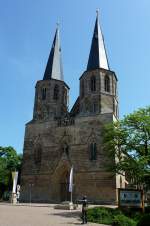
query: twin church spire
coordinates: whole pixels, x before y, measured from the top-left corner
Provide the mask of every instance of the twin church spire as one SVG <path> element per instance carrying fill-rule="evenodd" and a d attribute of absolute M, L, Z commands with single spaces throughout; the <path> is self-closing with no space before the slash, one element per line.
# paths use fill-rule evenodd
<path fill-rule="evenodd" d="M 87 66 L 87 70 L 91 70 L 101 68 L 105 68 L 103 69 L 109 70 L 109 66 L 107 58 L 106 50 L 105 47 L 104 40 L 101 28 L 99 22 L 99 15 L 97 10 L 97 15 L 95 25 L 92 41 L 89 57 Z"/>
<path fill-rule="evenodd" d="M 44 75 L 43 80 L 47 80 L 52 79 L 62 80 L 63 82 L 63 70 L 62 66 L 61 51 L 60 40 L 59 27 L 57 26 L 56 32 L 54 38 L 50 53 L 47 64 Z"/>
<path fill-rule="evenodd" d="M 99 16 L 97 11 L 97 14 L 94 31 L 92 41 L 89 57 L 87 66 L 87 70 L 92 70 L 102 68 L 109 70 L 109 66 L 107 58 L 103 36 L 99 22 Z M 54 38 L 50 53 L 45 71 L 44 75 L 43 80 L 55 79 L 63 81 L 63 72 L 61 54 L 60 38 L 59 31 L 59 27 L 57 26 L 56 32 Z"/>

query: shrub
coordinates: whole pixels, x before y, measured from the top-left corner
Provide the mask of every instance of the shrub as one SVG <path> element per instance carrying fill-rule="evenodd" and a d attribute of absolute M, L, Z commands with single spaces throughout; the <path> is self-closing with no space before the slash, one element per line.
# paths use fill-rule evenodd
<path fill-rule="evenodd" d="M 140 209 L 134 208 L 130 209 L 132 208 L 126 208 L 122 209 L 123 216 L 124 215 L 132 219 L 137 222 L 138 222 L 141 217 L 141 211 L 138 210 Z"/>
<path fill-rule="evenodd" d="M 150 214 L 144 214 L 139 221 L 137 225 L 138 226 L 149 226 L 150 224 Z"/>
<path fill-rule="evenodd" d="M 88 221 L 98 223 L 108 224 L 112 224 L 112 221 L 113 217 L 111 209 L 107 208 L 100 207 L 102 208 L 97 207 L 95 208 L 89 209 L 88 211 L 87 218 L 88 216 Z"/>
<path fill-rule="evenodd" d="M 139 221 L 141 218 L 141 213 L 136 210 L 134 211 L 130 209 L 126 210 L 120 210 L 119 208 L 113 209 L 114 208 L 98 207 L 94 207 L 96 208 L 88 209 L 87 217 L 88 215 L 88 221 L 91 222 L 95 222 L 95 223 L 111 225 L 116 226 L 136 226 Z M 148 226 L 147 225 L 143 225 L 146 226 Z M 150 223 L 149 225 L 150 226 Z"/>
<path fill-rule="evenodd" d="M 112 225 L 115 226 L 136 226 L 136 222 L 133 220 L 122 214 L 120 214 L 115 216 L 114 215 L 114 219 Z"/>
<path fill-rule="evenodd" d="M 145 207 L 145 213 L 150 213 L 150 206 L 146 206 L 148 207 Z"/>
<path fill-rule="evenodd" d="M 97 208 L 88 209 L 88 215 L 87 213 L 88 219 L 88 221 L 102 224 L 108 224 L 108 225 L 110 224 L 111 225 L 113 221 L 113 216 L 117 214 L 121 214 L 121 211 L 119 209 L 115 209 L 103 207 L 95 207 Z"/>

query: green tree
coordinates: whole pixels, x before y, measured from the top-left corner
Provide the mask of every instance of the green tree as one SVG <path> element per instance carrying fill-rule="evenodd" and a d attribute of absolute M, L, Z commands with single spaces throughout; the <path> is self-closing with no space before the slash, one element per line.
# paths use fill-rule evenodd
<path fill-rule="evenodd" d="M 104 149 L 107 150 L 109 155 L 117 157 L 116 158 L 115 164 L 111 164 L 110 170 L 123 175 L 127 175 L 131 182 L 139 187 L 144 185 L 145 186 L 150 186 L 150 107 L 146 107 L 138 110 L 124 117 L 123 119 L 105 127 L 104 132 Z"/>
<path fill-rule="evenodd" d="M 12 171 L 16 170 L 20 172 L 22 159 L 22 155 L 17 153 L 13 147 L 0 147 L 0 198 L 4 192 L 5 190 L 10 191 L 12 188 Z"/>

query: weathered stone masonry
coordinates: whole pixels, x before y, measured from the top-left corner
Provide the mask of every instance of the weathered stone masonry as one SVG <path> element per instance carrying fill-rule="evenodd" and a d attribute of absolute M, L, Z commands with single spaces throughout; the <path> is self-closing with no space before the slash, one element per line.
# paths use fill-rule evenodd
<path fill-rule="evenodd" d="M 103 38 L 97 16 L 94 31 L 87 69 L 80 78 L 80 91 L 79 96 L 76 101 L 70 112 L 68 110 L 69 86 L 63 80 L 63 74 L 61 62 L 61 53 L 59 35 L 59 29 L 57 28 L 52 47 L 44 75 L 43 80 L 37 82 L 36 86 L 33 119 L 26 124 L 24 144 L 23 161 L 21 180 L 21 200 L 26 202 L 30 201 L 30 194 L 32 191 L 32 201 L 37 202 L 58 202 L 70 199 L 68 189 L 68 185 L 69 173 L 72 165 L 74 168 L 74 181 L 73 200 L 79 199 L 83 195 L 87 195 L 90 200 L 101 203 L 114 203 L 117 199 L 117 189 L 120 185 L 120 176 L 114 176 L 106 171 L 106 164 L 114 163 L 115 157 L 109 160 L 103 148 L 102 134 L 103 126 L 107 123 L 109 123 L 118 118 L 117 78 L 114 72 L 109 69 Z"/>

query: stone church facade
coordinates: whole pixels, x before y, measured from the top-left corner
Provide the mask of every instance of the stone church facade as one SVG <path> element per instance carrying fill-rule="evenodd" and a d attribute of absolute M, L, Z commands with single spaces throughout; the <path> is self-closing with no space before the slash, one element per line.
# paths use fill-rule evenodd
<path fill-rule="evenodd" d="M 73 200 L 79 199 L 86 194 L 89 200 L 99 203 L 114 203 L 117 199 L 117 188 L 123 185 L 123 179 L 118 175 L 114 176 L 106 170 L 106 165 L 115 163 L 115 157 L 109 160 L 103 148 L 102 135 L 103 126 L 108 123 L 118 119 L 117 77 L 114 72 L 110 70 L 106 53 L 103 37 L 99 23 L 99 19 L 97 14 L 87 68 L 85 72 L 79 77 L 80 89 L 79 96 L 76 101 L 70 112 L 68 110 L 69 87 L 65 82 L 63 78 L 63 73 L 61 59 L 61 53 L 59 32 L 59 28 L 57 28 L 44 75 L 43 80 L 37 81 L 35 89 L 35 97 L 33 119 L 26 124 L 24 144 L 23 163 L 21 177 L 21 201 L 44 202 L 51 202 L 55 203 L 71 199 L 68 191 L 69 175 L 72 165 L 74 170 L 73 187 Z"/>

